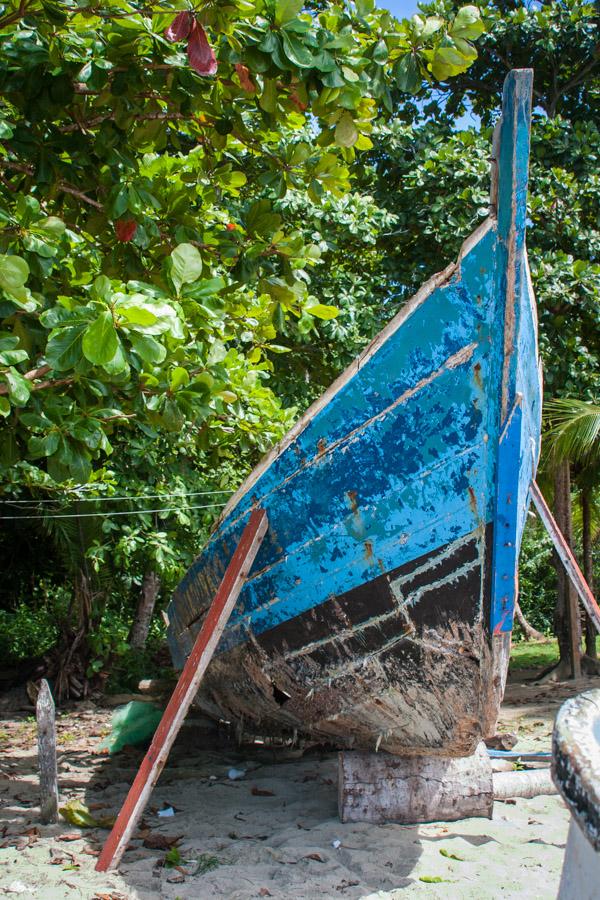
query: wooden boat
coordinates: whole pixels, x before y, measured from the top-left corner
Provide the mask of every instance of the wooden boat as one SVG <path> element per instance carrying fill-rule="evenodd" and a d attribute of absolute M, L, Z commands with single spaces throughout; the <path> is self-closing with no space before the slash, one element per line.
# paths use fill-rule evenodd
<path fill-rule="evenodd" d="M 558 900 L 593 900 L 599 896 L 600 874 L 600 690 L 594 689 L 576 696 L 565 702 L 559 711 L 555 722 L 553 734 L 552 774 L 556 785 L 571 815 L 570 823 L 558 895 Z"/>
<path fill-rule="evenodd" d="M 170 647 L 176 667 L 182 667 L 253 507 L 266 509 L 270 527 L 196 699 L 202 710 L 257 734 L 303 733 L 347 748 L 382 749 L 400 755 L 469 755 L 494 726 L 505 683 L 515 598 L 519 546 L 539 450 L 541 386 L 537 347 L 535 303 L 526 259 L 525 237 L 532 72 L 510 72 L 504 87 L 502 118 L 494 138 L 490 215 L 463 245 L 458 261 L 430 279 L 251 474 L 226 507 L 208 543 L 178 587 L 168 611 Z"/>

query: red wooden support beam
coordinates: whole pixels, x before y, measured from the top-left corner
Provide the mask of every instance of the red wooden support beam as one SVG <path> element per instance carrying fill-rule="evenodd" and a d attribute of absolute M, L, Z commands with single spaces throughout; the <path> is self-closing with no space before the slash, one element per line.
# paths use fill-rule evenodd
<path fill-rule="evenodd" d="M 536 482 L 532 481 L 530 489 L 531 498 L 561 560 L 569 578 L 595 626 L 596 630 L 600 633 L 600 608 L 580 569 L 571 549 L 560 530 Z"/>
<path fill-rule="evenodd" d="M 256 509 L 252 513 L 207 614 L 150 746 L 95 867 L 97 871 L 106 871 L 117 866 L 164 766 L 173 743 L 197 691 L 203 676 L 213 655 L 269 525 L 265 510 Z"/>

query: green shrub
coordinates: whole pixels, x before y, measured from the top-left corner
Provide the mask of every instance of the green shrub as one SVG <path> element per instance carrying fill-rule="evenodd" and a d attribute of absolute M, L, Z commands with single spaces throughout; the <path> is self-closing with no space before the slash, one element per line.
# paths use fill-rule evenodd
<path fill-rule="evenodd" d="M 0 609 L 0 656 L 3 665 L 10 664 L 39 656 L 51 648 L 59 636 L 61 623 L 67 615 L 71 594 L 64 588 L 41 582 L 32 591 L 30 599 L 21 599 L 13 609 Z"/>

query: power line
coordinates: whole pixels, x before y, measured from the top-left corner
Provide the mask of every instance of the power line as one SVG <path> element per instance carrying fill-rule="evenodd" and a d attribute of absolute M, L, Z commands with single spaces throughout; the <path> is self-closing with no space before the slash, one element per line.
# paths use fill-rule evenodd
<path fill-rule="evenodd" d="M 96 513 L 35 515 L 7 516 L 0 516 L 0 520 L 41 519 L 66 518 L 95 517 L 110 517 L 122 515 L 138 515 L 150 513 L 160 513 L 177 511 L 182 512 L 190 510 L 216 508 L 224 507 L 227 503 L 214 503 L 214 504 L 152 509 L 120 511 Z"/>
<path fill-rule="evenodd" d="M 184 493 L 174 492 L 166 492 L 159 494 L 150 494 L 134 495 L 111 497 L 113 496 L 87 497 L 81 498 L 77 497 L 71 498 L 76 502 L 110 502 L 141 499 L 139 500 L 153 499 L 165 497 L 187 497 L 222 494 L 230 494 L 234 492 L 229 489 L 221 489 L 223 490 L 188 492 Z M 70 498 L 66 497 L 62 499 L 16 500 L 0 500 L 0 503 L 14 505 L 26 504 L 31 505 L 36 505 L 44 503 L 49 503 L 72 502 Z"/>

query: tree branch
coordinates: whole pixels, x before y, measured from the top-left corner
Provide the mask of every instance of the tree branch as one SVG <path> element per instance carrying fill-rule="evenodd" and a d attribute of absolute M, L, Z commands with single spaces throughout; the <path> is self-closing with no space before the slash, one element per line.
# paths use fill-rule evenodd
<path fill-rule="evenodd" d="M 31 389 L 33 391 L 44 389 L 48 387 L 55 387 L 74 382 L 74 376 L 56 380 L 48 380 L 32 384 Z M 51 366 L 45 365 L 32 370 L 22 375 L 26 380 L 31 381 L 44 375 L 51 371 Z M 10 392 L 7 384 L 0 384 L 0 395 L 6 395 Z"/>
<path fill-rule="evenodd" d="M 103 205 L 75 187 L 65 182 L 58 182 L 56 186 L 58 190 L 73 196 L 85 203 L 101 211 L 104 209 Z M 5 160 L 1 160 L 0 165 L 8 169 L 21 172 L 30 176 L 34 176 L 34 167 L 29 165 Z"/>
<path fill-rule="evenodd" d="M 109 113 L 100 115 L 86 121 L 72 123 L 68 125 L 61 126 L 58 130 L 62 133 L 69 133 L 80 130 L 85 131 L 86 129 L 95 127 L 105 121 L 110 120 L 115 118 L 116 113 L 111 112 Z M 154 120 L 185 120 L 190 121 L 194 119 L 194 116 L 181 113 L 155 112 L 138 115 L 135 113 L 135 121 Z"/>
<path fill-rule="evenodd" d="M 18 10 L 13 13 L 7 14 L 4 18 L 0 19 L 0 30 L 16 23 L 22 18 L 23 18 L 27 10 L 28 5 L 27 0 L 21 0 Z"/>

